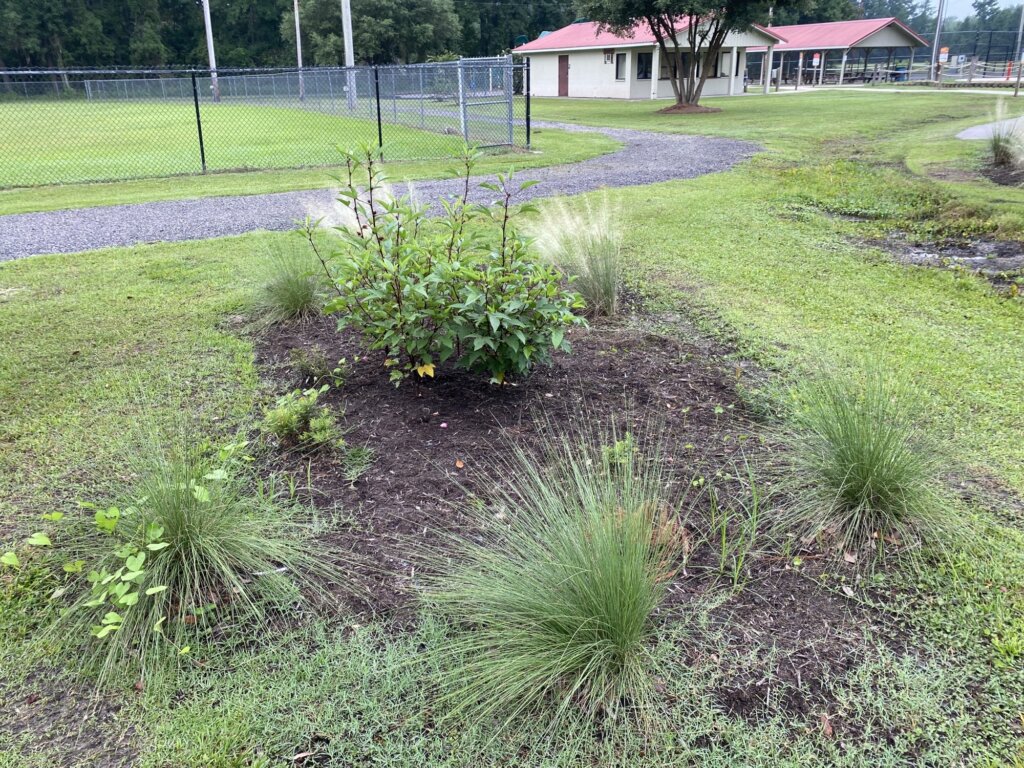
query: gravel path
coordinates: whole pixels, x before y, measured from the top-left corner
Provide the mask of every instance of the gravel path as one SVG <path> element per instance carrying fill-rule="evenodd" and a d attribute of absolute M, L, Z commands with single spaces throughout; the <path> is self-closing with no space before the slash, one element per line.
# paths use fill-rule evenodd
<path fill-rule="evenodd" d="M 0 216 L 0 262 L 37 254 L 78 252 L 96 248 L 160 241 L 180 241 L 240 234 L 255 230 L 288 230 L 308 215 L 315 217 L 329 216 L 335 205 L 333 190 L 325 189 L 246 196 L 214 197 Z M 612 129 L 541 123 L 536 128 L 600 132 L 625 143 L 619 151 L 577 163 L 525 170 L 516 175 L 520 181 L 537 180 L 537 184 L 516 197 L 517 202 L 544 197 L 579 194 L 604 187 L 621 187 L 690 178 L 727 169 L 760 150 L 755 144 L 726 139 L 653 133 L 624 129 Z M 455 193 L 458 183 L 448 179 L 414 182 L 417 198 L 428 200 Z M 491 192 L 477 189 L 475 200 L 486 203 Z"/>
<path fill-rule="evenodd" d="M 957 134 L 956 138 L 964 140 L 986 140 L 990 138 L 997 127 L 1007 131 L 1015 129 L 1024 133 L 1024 118 L 1011 118 L 1001 121 L 993 122 L 971 127 L 964 130 Z"/>

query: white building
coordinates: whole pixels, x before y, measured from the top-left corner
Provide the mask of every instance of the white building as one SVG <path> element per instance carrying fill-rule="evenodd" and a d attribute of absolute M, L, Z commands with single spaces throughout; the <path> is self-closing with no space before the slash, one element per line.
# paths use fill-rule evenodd
<path fill-rule="evenodd" d="M 577 22 L 518 47 L 512 52 L 529 58 L 531 71 L 531 95 L 549 97 L 555 96 L 632 99 L 670 98 L 674 96 L 667 62 L 661 60 L 660 49 L 651 30 L 644 24 L 637 25 L 627 37 L 599 29 L 595 22 Z M 756 26 L 745 32 L 730 32 L 706 80 L 703 96 L 728 95 L 742 92 L 748 47 L 766 47 L 770 50 L 785 39 L 764 28 Z M 685 21 L 681 21 L 680 38 L 685 39 Z M 687 50 L 680 55 L 684 58 L 692 53 Z"/>

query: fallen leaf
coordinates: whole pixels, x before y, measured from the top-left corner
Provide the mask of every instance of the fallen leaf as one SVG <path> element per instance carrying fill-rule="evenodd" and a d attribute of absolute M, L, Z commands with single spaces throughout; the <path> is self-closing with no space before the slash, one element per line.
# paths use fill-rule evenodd
<path fill-rule="evenodd" d="M 857 556 L 852 552 L 848 551 L 844 553 L 844 560 L 848 563 L 852 564 L 857 562 Z"/>
<path fill-rule="evenodd" d="M 460 469 L 464 468 L 465 464 L 462 460 L 458 459 L 455 463 L 456 468 Z"/>
<path fill-rule="evenodd" d="M 445 429 L 449 426 L 448 425 L 446 422 L 442 422 L 439 426 L 440 428 Z"/>
<path fill-rule="evenodd" d="M 827 713 L 823 713 L 820 717 L 821 726 L 823 735 L 827 738 L 832 738 L 834 734 L 834 730 Z"/>
<path fill-rule="evenodd" d="M 848 597 L 852 598 L 856 595 L 854 591 L 849 585 L 844 585 L 842 588 L 842 592 Z"/>

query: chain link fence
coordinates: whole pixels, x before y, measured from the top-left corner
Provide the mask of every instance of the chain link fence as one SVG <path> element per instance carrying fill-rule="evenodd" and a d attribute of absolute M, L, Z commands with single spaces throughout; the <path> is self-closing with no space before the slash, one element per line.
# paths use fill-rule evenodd
<path fill-rule="evenodd" d="M 529 98 L 523 84 L 528 77 L 528 63 L 517 63 L 511 56 L 403 66 L 246 70 L 158 70 L 0 71 L 0 188 L 117 180 L 225 171 L 337 165 L 342 150 L 368 144 L 382 147 L 386 161 L 440 159 L 455 155 L 464 144 L 502 152 L 530 146 Z"/>

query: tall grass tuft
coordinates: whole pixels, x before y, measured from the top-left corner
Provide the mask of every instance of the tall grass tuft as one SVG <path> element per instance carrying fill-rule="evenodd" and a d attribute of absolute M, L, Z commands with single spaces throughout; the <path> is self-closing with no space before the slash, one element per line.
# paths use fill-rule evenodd
<path fill-rule="evenodd" d="M 554 201 L 544 207 L 532 233 L 539 251 L 545 258 L 576 279 L 573 286 L 584 298 L 589 314 L 612 317 L 617 313 L 622 259 L 622 234 L 617 218 L 607 198 L 603 198 L 596 206 L 588 198 L 582 209 L 571 207 L 561 201 Z"/>
<path fill-rule="evenodd" d="M 989 147 L 992 157 L 993 165 L 1001 167 L 1016 167 L 1024 163 L 1024 118 L 1010 120 L 1004 99 L 998 99 L 989 136 Z"/>
<path fill-rule="evenodd" d="M 940 544 L 957 523 L 955 506 L 944 490 L 940 455 L 921 427 L 917 392 L 910 386 L 873 369 L 859 379 L 835 374 L 808 380 L 794 389 L 795 405 L 791 429 L 785 436 L 791 447 L 790 479 L 783 486 L 793 499 L 780 518 L 784 526 L 804 538 L 825 537 L 836 541 L 849 553 L 874 548 L 880 555 L 890 543 L 904 548 L 925 538 Z"/>
<path fill-rule="evenodd" d="M 278 243 L 271 246 L 268 254 L 266 272 L 257 299 L 257 308 L 263 319 L 272 322 L 309 319 L 321 314 L 326 298 L 326 279 L 321 263 L 306 249 Z"/>
<path fill-rule="evenodd" d="M 667 493 L 667 481 L 659 459 L 636 450 L 632 437 L 607 443 L 604 450 L 585 436 L 553 438 L 546 461 L 515 447 L 499 475 L 510 478 L 509 485 L 495 489 L 495 504 L 475 506 L 470 512 L 474 532 L 456 539 L 450 561 L 439 556 L 440 574 L 429 580 L 425 595 L 432 612 L 448 621 L 452 631 L 447 644 L 434 649 L 447 715 L 502 720 L 504 727 L 525 713 L 541 713 L 555 724 L 567 715 L 615 715 L 627 710 L 642 719 L 649 708 L 651 685 L 649 656 L 653 617 L 688 546 L 687 534 Z"/>
<path fill-rule="evenodd" d="M 130 582 L 139 602 L 125 607 L 107 602 L 95 607 L 96 590 L 82 580 L 69 584 L 69 594 L 76 595 L 47 635 L 71 646 L 84 667 L 98 674 L 102 682 L 121 671 L 144 676 L 199 641 L 238 636 L 248 638 L 280 612 L 290 610 L 305 597 L 322 596 L 328 583 L 340 583 L 340 568 L 315 552 L 312 524 L 300 521 L 288 496 L 271 482 L 257 480 L 245 468 L 248 459 L 239 453 L 244 443 L 215 450 L 193 443 L 184 433 L 165 443 L 159 435 L 149 435 L 128 471 L 137 477 L 113 531 L 73 530 L 72 554 L 84 562 L 83 572 L 114 572 L 126 564 L 123 548 L 135 546 L 144 553 L 143 574 Z M 122 618 L 119 628 L 103 637 L 94 637 L 105 612 L 113 610 Z M 144 547 L 153 532 L 159 532 L 156 546 Z"/>

